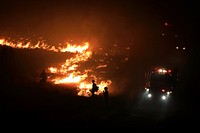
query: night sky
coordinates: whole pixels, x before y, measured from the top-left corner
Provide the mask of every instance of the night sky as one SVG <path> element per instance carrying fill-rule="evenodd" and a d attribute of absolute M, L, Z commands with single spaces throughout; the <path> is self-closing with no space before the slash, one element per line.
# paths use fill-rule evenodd
<path fill-rule="evenodd" d="M 164 23 L 169 23 L 178 34 L 185 37 L 192 36 L 195 29 L 195 25 L 197 24 L 197 7 L 194 2 L 188 1 L 189 2 L 177 1 L 163 1 L 157 2 L 138 1 L 110 0 L 106 1 L 102 0 L 97 1 L 89 0 L 63 0 L 49 1 L 45 0 L 41 1 L 35 0 L 31 0 L 27 1 L 23 0 L 14 1 L 10 0 L 1 0 L 0 17 L 1 17 L 0 28 L 0 35 L 5 36 L 17 36 L 15 35 L 24 36 L 41 36 L 56 41 L 68 39 L 83 40 L 91 40 L 95 39 L 107 41 L 110 40 L 118 40 L 119 38 L 123 40 L 132 40 L 136 41 L 147 40 L 146 38 L 151 35 L 155 36 L 164 30 Z"/>

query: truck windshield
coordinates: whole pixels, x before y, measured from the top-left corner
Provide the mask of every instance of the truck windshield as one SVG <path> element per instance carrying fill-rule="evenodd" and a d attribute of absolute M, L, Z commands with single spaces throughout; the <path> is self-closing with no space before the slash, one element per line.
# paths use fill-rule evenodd
<path fill-rule="evenodd" d="M 151 88 L 151 89 L 155 89 L 168 88 L 172 87 L 173 83 L 172 85 L 173 82 L 171 81 L 173 80 L 172 75 L 168 74 L 164 74 L 152 73 L 151 76 L 150 80 Z"/>

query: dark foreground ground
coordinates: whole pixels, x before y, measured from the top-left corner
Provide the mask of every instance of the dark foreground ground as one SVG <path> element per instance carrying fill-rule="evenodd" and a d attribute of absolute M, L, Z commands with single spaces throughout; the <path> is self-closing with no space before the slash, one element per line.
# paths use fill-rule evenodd
<path fill-rule="evenodd" d="M 7 130 L 5 131 L 14 130 L 24 130 L 29 131 L 37 129 L 44 129 L 45 131 L 53 129 L 60 129 L 68 131 L 68 129 L 87 131 L 106 129 L 119 129 L 135 131 L 137 130 L 142 131 L 171 131 L 194 130 L 198 129 L 199 111 L 198 108 L 198 97 L 194 98 L 199 94 L 187 94 L 181 91 L 174 93 L 169 101 L 150 101 L 146 100 L 142 97 L 142 93 L 138 93 L 138 95 L 131 96 L 130 94 L 126 94 L 114 96 L 110 95 L 107 108 L 105 108 L 104 100 L 102 95 L 99 95 L 94 98 L 77 96 L 75 91 L 72 89 L 55 86 L 49 86 L 42 88 L 35 84 L 29 84 L 29 85 L 1 87 L 1 113 L 1 126 Z"/>

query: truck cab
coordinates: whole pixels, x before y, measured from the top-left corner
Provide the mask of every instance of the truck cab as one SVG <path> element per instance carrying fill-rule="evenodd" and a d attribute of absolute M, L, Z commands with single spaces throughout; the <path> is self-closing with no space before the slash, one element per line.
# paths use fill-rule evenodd
<path fill-rule="evenodd" d="M 145 80 L 146 78 L 145 85 L 145 97 L 149 99 L 156 99 L 167 100 L 174 91 L 176 89 L 178 80 L 178 72 L 176 68 L 163 67 L 159 67 L 155 66 L 157 67 L 151 67 L 151 68 L 145 75 Z"/>

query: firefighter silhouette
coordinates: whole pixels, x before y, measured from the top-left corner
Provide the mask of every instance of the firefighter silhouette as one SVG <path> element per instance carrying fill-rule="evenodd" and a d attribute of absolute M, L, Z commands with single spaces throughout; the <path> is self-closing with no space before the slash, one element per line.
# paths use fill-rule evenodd
<path fill-rule="evenodd" d="M 95 81 L 96 80 L 92 80 L 92 89 L 89 91 L 92 93 L 92 97 L 94 97 L 96 91 L 97 92 L 99 88 L 96 84 Z"/>
<path fill-rule="evenodd" d="M 40 85 L 44 86 L 46 84 L 47 76 L 45 70 L 46 69 L 43 69 L 40 75 Z"/>
<path fill-rule="evenodd" d="M 105 109 L 107 109 L 108 103 L 108 95 L 109 97 L 108 87 L 104 87 L 103 94 L 105 102 Z"/>

